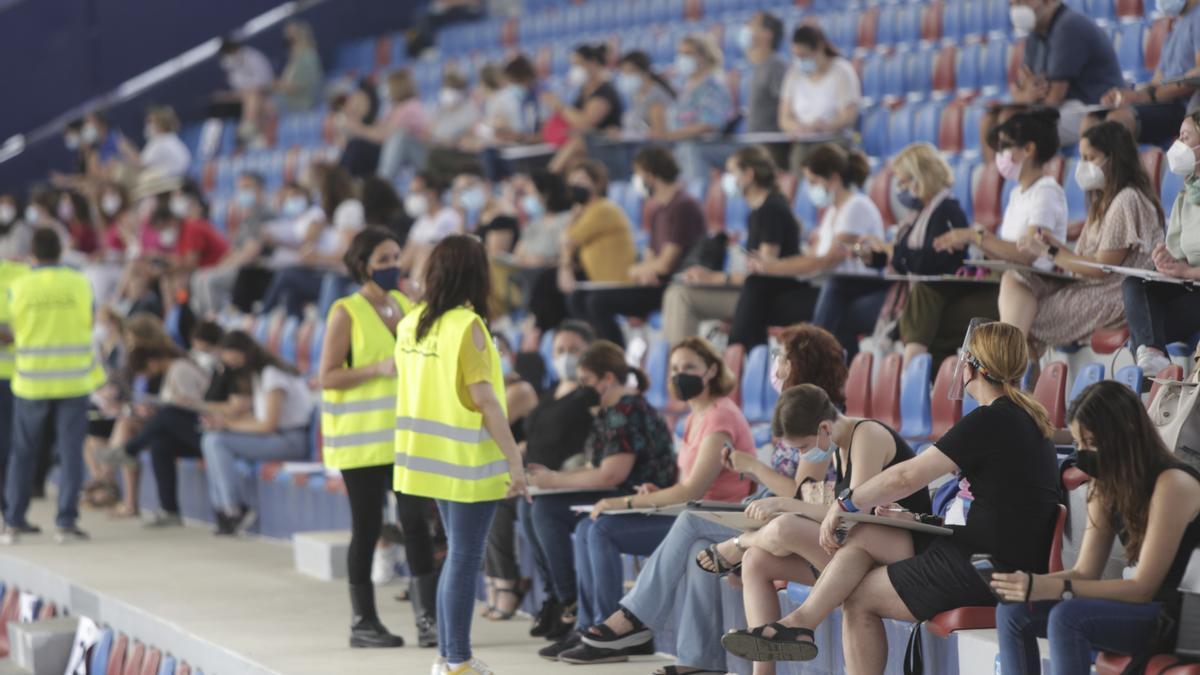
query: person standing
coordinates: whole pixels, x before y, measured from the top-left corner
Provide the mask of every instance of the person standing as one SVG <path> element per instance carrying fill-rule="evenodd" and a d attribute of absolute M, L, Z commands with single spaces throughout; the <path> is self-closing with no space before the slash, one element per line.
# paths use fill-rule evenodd
<path fill-rule="evenodd" d="M 425 301 L 405 316 L 396 327 L 396 371 L 405 373 L 396 394 L 395 491 L 435 499 L 446 532 L 448 552 L 437 590 L 439 653 L 431 672 L 458 675 L 491 675 L 491 669 L 471 654 L 470 631 L 475 597 L 487 536 L 499 501 L 527 493 L 522 459 L 507 422 L 504 381 L 499 354 L 481 312 L 485 312 L 490 290 L 490 269 L 484 248 L 476 238 L 454 234 L 436 244 L 425 267 Z"/>
<path fill-rule="evenodd" d="M 399 290 L 401 245 L 393 233 L 378 226 L 361 231 L 351 242 L 343 262 L 361 289 L 336 301 L 330 309 L 321 355 L 323 457 L 327 468 L 340 470 L 351 505 L 352 528 L 348 556 L 348 573 L 353 614 L 350 643 L 352 647 L 401 647 L 404 639 L 388 632 L 378 618 L 371 576 L 373 554 L 381 532 L 383 509 L 393 475 L 395 408 L 397 373 L 393 355 L 396 326 L 413 305 Z M 407 560 L 412 572 L 412 598 L 420 646 L 437 645 L 433 603 L 436 581 L 429 530 L 425 520 L 427 499 L 397 494 L 401 524 L 405 537 Z"/>
<path fill-rule="evenodd" d="M 10 450 L 12 431 L 13 398 L 11 384 L 14 368 L 13 336 L 10 322 L 9 293 L 0 291 L 0 511 L 4 508 L 5 503 L 3 494 L 4 478 Z M 7 289 L 19 278 L 29 272 L 28 266 L 18 262 L 0 259 L 0 288 Z"/>
<path fill-rule="evenodd" d="M 6 481 L 5 525 L 0 530 L 0 544 L 15 544 L 18 534 L 38 532 L 26 520 L 37 463 L 37 455 L 44 442 L 48 424 L 54 424 L 54 442 L 59 461 L 57 542 L 88 540 L 88 535 L 77 527 L 79 495 L 83 478 L 83 446 L 87 428 L 88 396 L 104 382 L 104 373 L 92 347 L 93 297 L 89 280 L 78 272 L 59 265 L 63 247 L 57 233 L 50 228 L 39 228 L 33 233 L 32 250 L 36 262 L 33 269 L 8 285 L 8 299 L 14 351 L 14 369 L 12 382 L 14 427 Z"/>

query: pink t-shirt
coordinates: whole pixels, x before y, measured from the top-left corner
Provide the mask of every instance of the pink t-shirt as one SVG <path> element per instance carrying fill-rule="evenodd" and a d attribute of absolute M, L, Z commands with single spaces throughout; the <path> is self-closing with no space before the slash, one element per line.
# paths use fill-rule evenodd
<path fill-rule="evenodd" d="M 689 475 L 698 458 L 702 442 L 709 434 L 723 432 L 729 436 L 736 451 L 754 454 L 755 450 L 751 429 L 740 409 L 727 397 L 721 398 L 696 421 L 695 416 L 689 416 L 685 429 L 684 440 L 677 457 L 680 480 Z M 752 493 L 753 483 L 749 480 L 741 480 L 737 473 L 723 468 L 702 499 L 731 502 L 739 501 Z"/>
<path fill-rule="evenodd" d="M 391 132 L 404 131 L 412 135 L 423 136 L 430 125 L 430 118 L 419 98 L 414 97 L 395 105 L 388 114 L 386 122 L 388 128 Z"/>

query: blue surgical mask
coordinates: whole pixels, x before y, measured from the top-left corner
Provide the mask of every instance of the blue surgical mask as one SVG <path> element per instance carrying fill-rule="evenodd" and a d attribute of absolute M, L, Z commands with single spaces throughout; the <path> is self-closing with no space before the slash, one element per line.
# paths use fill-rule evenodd
<path fill-rule="evenodd" d="M 398 266 L 378 269 L 372 271 L 370 276 L 372 281 L 385 291 L 397 290 L 401 274 L 401 270 Z"/>
<path fill-rule="evenodd" d="M 799 461 L 812 462 L 822 462 L 827 460 L 835 449 L 835 447 L 832 441 L 831 434 L 826 446 L 822 448 L 819 444 L 819 440 L 821 433 L 818 429 L 818 444 L 798 454 Z"/>
<path fill-rule="evenodd" d="M 695 57 L 685 54 L 679 54 L 675 60 L 675 69 L 679 75 L 686 78 L 691 76 L 698 70 L 698 65 Z"/>
<path fill-rule="evenodd" d="M 510 361 L 501 354 L 500 364 L 502 376 L 506 377 L 512 373 L 512 365 Z"/>
<path fill-rule="evenodd" d="M 300 196 L 293 196 L 286 199 L 282 206 L 282 213 L 285 217 L 294 218 L 302 214 L 308 207 L 307 200 Z"/>
<path fill-rule="evenodd" d="M 619 92 L 625 99 L 629 100 L 634 98 L 642 85 L 641 77 L 632 73 L 622 72 L 617 75 L 616 82 L 616 86 Z"/>
<path fill-rule="evenodd" d="M 459 200 L 462 207 L 469 212 L 478 212 L 484 207 L 488 196 L 486 190 L 480 185 L 474 185 L 463 191 L 459 196 Z"/>
<path fill-rule="evenodd" d="M 257 196 L 253 190 L 245 189 L 237 190 L 236 197 L 237 204 L 244 209 L 249 209 L 257 202 Z"/>
<path fill-rule="evenodd" d="M 924 205 L 923 199 L 915 195 L 908 189 L 902 189 L 897 194 L 897 200 L 906 208 L 913 211 L 918 211 L 922 209 Z"/>
<path fill-rule="evenodd" d="M 824 185 L 818 184 L 807 184 L 806 189 L 810 201 L 816 208 L 821 209 L 826 208 L 831 203 L 832 198 L 828 190 Z"/>
<path fill-rule="evenodd" d="M 530 219 L 538 219 L 544 215 L 545 210 L 540 200 L 534 194 L 526 194 L 522 198 L 520 204 L 522 212 Z"/>
<path fill-rule="evenodd" d="M 1169 17 L 1179 16 L 1186 5 L 1186 0 L 1157 0 L 1157 10 L 1162 14 Z"/>
<path fill-rule="evenodd" d="M 810 58 L 793 57 L 793 64 L 801 74 L 809 75 L 816 72 L 817 68 L 817 64 L 815 60 Z"/>
<path fill-rule="evenodd" d="M 753 45 L 753 29 L 748 25 L 743 25 L 738 29 L 737 39 L 737 43 L 740 49 L 744 52 L 749 51 Z"/>

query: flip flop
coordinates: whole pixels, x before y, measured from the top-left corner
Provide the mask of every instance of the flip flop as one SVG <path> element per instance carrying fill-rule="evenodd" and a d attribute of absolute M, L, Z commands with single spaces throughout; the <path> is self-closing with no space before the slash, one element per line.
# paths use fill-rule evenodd
<path fill-rule="evenodd" d="M 790 661 L 811 661 L 818 656 L 818 648 L 814 641 L 814 634 L 811 629 L 790 627 L 774 622 L 748 631 L 744 630 L 731 631 L 723 636 L 721 640 L 722 646 L 731 653 L 747 660 L 759 662 Z M 763 634 L 766 628 L 772 628 L 776 633 L 768 638 Z M 808 640 L 800 640 L 805 636 Z"/>

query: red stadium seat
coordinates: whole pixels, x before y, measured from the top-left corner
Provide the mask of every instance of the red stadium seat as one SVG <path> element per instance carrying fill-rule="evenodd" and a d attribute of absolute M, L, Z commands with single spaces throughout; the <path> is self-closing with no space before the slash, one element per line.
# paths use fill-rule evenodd
<path fill-rule="evenodd" d="M 689 21 L 699 20 L 703 15 L 703 9 L 702 0 L 686 0 L 684 7 L 684 18 Z"/>
<path fill-rule="evenodd" d="M 317 322 L 314 320 L 306 319 L 298 328 L 296 337 L 297 343 L 296 366 L 301 373 L 306 373 L 310 371 L 310 361 L 312 349 L 312 343 L 316 329 Z"/>
<path fill-rule="evenodd" d="M 161 651 L 157 649 L 149 649 L 146 653 L 140 665 L 140 669 L 137 671 L 137 675 L 157 675 L 162 659 Z"/>
<path fill-rule="evenodd" d="M 972 192 L 973 210 L 975 223 L 980 225 L 993 232 L 997 229 L 1002 217 L 1002 210 L 1001 206 L 1003 190 L 1003 179 L 993 163 L 985 163 L 976 169 L 972 178 L 974 184 Z"/>
<path fill-rule="evenodd" d="M 1161 17 L 1153 22 L 1143 42 L 1143 63 L 1148 72 L 1154 72 L 1159 64 L 1163 47 L 1173 24 L 1173 19 L 1166 17 Z"/>
<path fill-rule="evenodd" d="M 0 658 L 8 657 L 10 650 L 10 646 L 7 628 L 8 623 L 18 620 L 20 605 L 19 601 L 20 591 L 14 586 L 10 586 L 4 594 L 3 602 L 0 606 Z"/>
<path fill-rule="evenodd" d="M 854 358 L 849 367 L 845 386 L 846 414 L 852 417 L 871 417 L 871 401 L 873 358 L 873 354 L 869 352 L 860 352 Z"/>
<path fill-rule="evenodd" d="M 954 632 L 964 630 L 991 629 L 995 628 L 995 607 L 961 607 L 940 613 L 925 623 L 930 632 L 938 637 L 945 638 Z M 1060 504 L 1052 539 L 1049 560 L 1049 572 L 1057 572 L 1063 569 L 1061 554 L 1063 535 L 1067 513 L 1066 507 Z"/>
<path fill-rule="evenodd" d="M 1119 349 L 1125 346 L 1130 336 L 1130 332 L 1127 326 L 1123 325 L 1114 329 L 1100 329 L 1093 332 L 1090 342 L 1092 350 L 1096 353 L 1105 355 L 1114 353 Z"/>
<path fill-rule="evenodd" d="M 957 48 L 953 45 L 947 45 L 940 50 L 935 58 L 933 68 L 933 91 L 937 92 L 950 93 L 955 92 L 956 82 L 955 74 L 957 58 Z"/>
<path fill-rule="evenodd" d="M 1051 423 L 1057 428 L 1063 428 L 1065 424 L 1065 400 L 1067 373 L 1067 365 L 1062 362 L 1054 362 L 1046 366 L 1041 373 L 1033 393 L 1034 398 L 1046 409 Z"/>
<path fill-rule="evenodd" d="M 887 354 L 881 364 L 873 386 L 871 401 L 871 416 L 875 419 L 894 429 L 899 429 L 900 421 L 900 391 L 903 356 L 898 353 Z"/>
<path fill-rule="evenodd" d="M 938 146 L 941 151 L 956 153 L 962 151 L 962 143 L 964 116 L 964 106 L 960 103 L 952 103 L 943 109 L 939 125 L 938 140 Z"/>
<path fill-rule="evenodd" d="M 948 393 L 953 383 L 953 378 L 958 360 L 958 356 L 948 356 L 940 365 L 936 375 L 931 396 L 931 408 L 932 430 L 930 438 L 936 441 L 958 422 L 962 415 L 962 400 L 950 400 Z"/>
<path fill-rule="evenodd" d="M 729 368 L 734 378 L 734 389 L 730 396 L 736 405 L 741 406 L 741 397 L 740 386 L 744 368 L 746 355 L 745 348 L 742 344 L 735 344 L 728 347 L 723 354 L 724 361 Z"/>
<path fill-rule="evenodd" d="M 114 641 L 110 653 L 108 664 L 106 671 L 106 675 L 123 675 L 126 657 L 126 653 L 128 649 L 128 637 L 123 634 L 119 634 Z"/>
<path fill-rule="evenodd" d="M 1140 157 L 1142 164 L 1149 176 L 1152 184 L 1153 194 L 1159 194 L 1161 190 L 1162 174 L 1164 154 L 1161 148 L 1150 148 L 1140 153 Z"/>
<path fill-rule="evenodd" d="M 863 48 L 870 49 L 875 47 L 877 38 L 880 11 L 878 7 L 872 7 L 862 11 L 859 16 L 859 20 L 857 28 L 857 46 Z"/>
<path fill-rule="evenodd" d="M 135 641 L 131 651 L 125 662 L 122 675 L 140 675 L 140 667 L 145 656 L 146 646 L 140 642 Z"/>
<path fill-rule="evenodd" d="M 890 227 L 896 223 L 896 219 L 891 209 L 891 193 L 892 171 L 889 165 L 885 165 L 868 179 L 866 189 L 869 197 L 880 211 L 885 227 Z"/>
<path fill-rule="evenodd" d="M 1200 664 L 1192 663 L 1176 663 L 1180 660 L 1173 655 L 1164 654 L 1152 657 L 1145 670 L 1143 675 L 1200 675 Z M 1112 654 L 1105 652 L 1100 652 L 1095 662 L 1095 669 L 1098 675 L 1120 675 L 1128 665 L 1131 660 L 1130 656 Z"/>
<path fill-rule="evenodd" d="M 1115 10 L 1118 17 L 1134 17 L 1141 19 L 1144 13 L 1143 3 L 1142 0 L 1115 0 Z"/>
<path fill-rule="evenodd" d="M 191 667 L 187 663 L 181 662 L 178 666 L 175 672 L 175 675 L 192 675 L 192 671 Z"/>
<path fill-rule="evenodd" d="M 507 47 L 511 47 L 517 43 L 519 35 L 518 26 L 518 20 L 514 17 L 509 17 L 501 27 L 501 44 Z"/>
<path fill-rule="evenodd" d="M 1177 364 L 1173 364 L 1162 369 L 1155 375 L 1155 379 L 1181 381 L 1184 375 L 1182 366 Z M 1162 385 L 1158 382 L 1153 382 L 1148 395 L 1147 406 L 1152 405 Z"/>
<path fill-rule="evenodd" d="M 941 0 L 935 0 L 924 7 L 922 11 L 920 28 L 922 41 L 935 41 L 940 39 L 942 35 L 944 4 Z"/>
<path fill-rule="evenodd" d="M 44 602 L 39 610 L 37 617 L 37 620 L 42 620 L 54 618 L 57 616 L 57 606 L 52 602 Z"/>
<path fill-rule="evenodd" d="M 703 202 L 703 211 L 708 232 L 719 232 L 725 229 L 725 219 L 726 197 L 722 188 L 720 179 L 713 175 L 708 182 Z"/>

